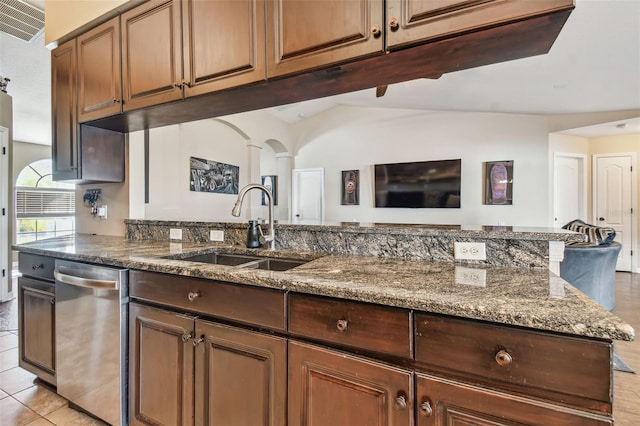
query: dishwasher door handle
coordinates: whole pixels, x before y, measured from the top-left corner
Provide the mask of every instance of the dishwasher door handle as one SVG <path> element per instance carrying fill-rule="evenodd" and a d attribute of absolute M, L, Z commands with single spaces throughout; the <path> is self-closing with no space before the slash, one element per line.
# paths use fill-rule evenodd
<path fill-rule="evenodd" d="M 54 270 L 54 276 L 57 281 L 74 286 L 88 288 L 92 289 L 115 290 L 119 289 L 119 281 L 93 279 L 83 278 L 75 276 L 62 273 L 58 270 Z"/>

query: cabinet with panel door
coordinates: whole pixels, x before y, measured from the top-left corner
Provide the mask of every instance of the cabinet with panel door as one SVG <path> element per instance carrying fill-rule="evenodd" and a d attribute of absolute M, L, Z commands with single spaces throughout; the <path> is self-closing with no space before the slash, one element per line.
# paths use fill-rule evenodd
<path fill-rule="evenodd" d="M 168 102 L 265 79 L 264 24 L 264 0 L 227 0 L 211 2 L 192 0 L 152 0 L 122 14 L 123 83 L 124 111 L 128 111 Z"/>
<path fill-rule="evenodd" d="M 120 17 L 115 17 L 77 37 L 78 94 L 78 122 L 83 122 L 119 113 L 121 112 L 121 77 L 120 32 Z"/>
<path fill-rule="evenodd" d="M 183 419 L 194 418 L 197 425 L 211 422 L 272 425 L 276 424 L 301 425 L 324 424 L 347 426 L 355 424 L 432 425 L 460 422 L 482 425 L 612 425 L 611 341 L 581 338 L 350 300 L 291 292 L 153 272 L 130 271 L 130 294 L 133 301 L 130 310 L 130 424 L 178 424 Z M 253 410 L 245 410 L 246 394 L 253 395 Z M 159 376 L 158 370 L 171 373 Z"/>
<path fill-rule="evenodd" d="M 19 362 L 19 366 L 37 376 L 41 379 L 55 386 L 56 382 L 55 331 L 55 285 L 53 273 L 55 261 L 52 257 L 21 253 L 19 253 L 19 270 L 22 276 L 18 278 L 18 310 Z"/>
<path fill-rule="evenodd" d="M 125 137 L 123 133 L 94 127 L 78 123 L 78 65 L 77 46 L 78 40 L 74 38 L 62 44 L 51 52 L 52 74 L 52 167 L 53 181 L 71 181 L 77 183 L 108 182 L 124 182 L 124 153 Z M 82 100 L 92 99 L 96 101 L 87 91 L 95 83 L 90 83 Z M 89 84 L 85 78 L 84 85 Z"/>
<path fill-rule="evenodd" d="M 284 293 L 205 280 L 131 271 L 130 280 L 130 295 L 136 302 L 130 304 L 129 335 L 130 342 L 129 389 L 129 425 L 212 424 L 249 424 L 274 426 L 286 424 L 286 377 L 287 354 L 286 339 L 271 334 L 202 319 L 198 313 L 207 312 L 209 316 L 216 316 L 270 328 L 280 329 L 284 327 Z M 147 301 L 162 305 L 163 309 L 144 305 Z M 265 309 L 254 309 L 255 305 Z"/>
<path fill-rule="evenodd" d="M 384 53 L 383 21 L 384 5 L 383 0 L 357 0 L 353 1 L 335 0 L 315 0 L 303 2 L 295 0 L 275 0 L 267 2 L 267 66 L 269 78 L 282 75 L 311 70 L 336 63 L 348 61 L 361 57 Z"/>
<path fill-rule="evenodd" d="M 292 73 L 307 71 L 337 63 L 344 62 L 438 39 L 493 27 L 507 23 L 573 8 L 573 0 L 543 0 L 532 2 L 513 0 L 492 0 L 478 1 L 460 0 L 432 1 L 388 0 L 324 1 L 273 0 L 268 2 L 267 21 L 268 78 Z"/>
<path fill-rule="evenodd" d="M 386 0 L 386 43 L 389 50 L 397 49 L 411 45 L 467 32 L 476 31 L 504 24 L 508 22 L 517 21 L 560 11 L 571 10 L 574 6 L 574 0 L 544 0 L 530 1 L 508 0 L 485 0 L 481 1 L 457 0 L 434 1 Z"/>

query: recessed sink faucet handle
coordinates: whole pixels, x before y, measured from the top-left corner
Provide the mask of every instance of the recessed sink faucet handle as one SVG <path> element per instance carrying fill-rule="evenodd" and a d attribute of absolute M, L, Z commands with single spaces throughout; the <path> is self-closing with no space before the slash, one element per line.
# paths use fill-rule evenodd
<path fill-rule="evenodd" d="M 266 242 L 270 242 L 270 249 L 275 250 L 275 233 L 273 216 L 274 206 L 272 194 L 265 186 L 258 184 L 248 184 L 240 190 L 238 197 L 231 213 L 234 217 L 239 217 L 240 215 L 243 200 L 247 192 L 252 189 L 258 189 L 265 193 L 268 202 L 269 214 L 268 212 L 269 232 L 266 236 L 263 232 L 261 228 L 260 231 Z"/>

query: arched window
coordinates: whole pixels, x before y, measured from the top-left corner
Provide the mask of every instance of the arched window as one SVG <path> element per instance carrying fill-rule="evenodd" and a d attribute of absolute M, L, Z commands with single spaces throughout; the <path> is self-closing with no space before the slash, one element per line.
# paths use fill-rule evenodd
<path fill-rule="evenodd" d="M 64 235 L 73 234 L 75 230 L 75 185 L 61 182 L 52 181 L 52 163 L 50 159 L 45 159 L 34 162 L 25 167 L 17 177 L 16 186 L 16 244 Z"/>

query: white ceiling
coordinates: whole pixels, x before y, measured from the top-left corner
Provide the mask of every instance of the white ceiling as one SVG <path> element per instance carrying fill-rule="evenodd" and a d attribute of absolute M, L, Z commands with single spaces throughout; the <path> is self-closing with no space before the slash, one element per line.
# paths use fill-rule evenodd
<path fill-rule="evenodd" d="M 640 109 L 640 0 L 576 0 L 576 8 L 572 13 L 549 54 L 446 74 L 437 80 L 422 79 L 389 86 L 385 96 L 377 99 L 373 89 L 271 108 L 270 112 L 283 121 L 293 123 L 339 105 L 428 110 L 474 111 L 534 114 L 556 114 L 615 111 Z M 44 46 L 43 36 L 29 44 L 0 33 L 0 75 L 11 78 L 8 91 L 14 101 L 14 139 L 39 143 L 50 143 L 50 67 L 49 52 Z M 640 117 L 634 120 L 626 120 L 624 128 L 616 128 L 617 122 L 577 130 L 569 133 L 587 137 L 626 133 L 640 133 Z"/>

